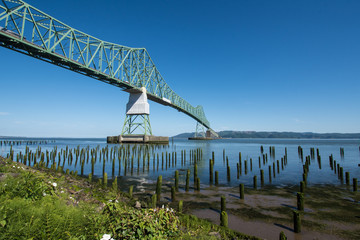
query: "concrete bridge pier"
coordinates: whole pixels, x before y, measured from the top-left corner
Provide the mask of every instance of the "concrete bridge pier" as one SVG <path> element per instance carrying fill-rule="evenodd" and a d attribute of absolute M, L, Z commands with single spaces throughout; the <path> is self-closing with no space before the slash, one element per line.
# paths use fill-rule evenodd
<path fill-rule="evenodd" d="M 133 89 L 127 91 L 131 94 L 129 96 L 129 100 L 126 106 L 126 116 L 123 127 L 121 135 L 117 136 L 111 136 L 107 137 L 107 143 L 129 143 L 164 144 L 168 144 L 169 140 L 169 137 L 157 136 L 153 136 L 149 117 L 150 113 L 149 104 L 147 100 L 146 88 L 142 86 L 141 90 Z"/>

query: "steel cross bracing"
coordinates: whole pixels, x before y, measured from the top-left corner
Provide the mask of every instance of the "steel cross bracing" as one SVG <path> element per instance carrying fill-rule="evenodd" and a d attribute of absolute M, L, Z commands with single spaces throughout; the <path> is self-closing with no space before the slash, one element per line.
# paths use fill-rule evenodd
<path fill-rule="evenodd" d="M 162 77 L 145 48 L 132 48 L 103 41 L 73 28 L 65 24 L 30 5 L 20 0 L 0 0 L 0 46 L 8 48 L 59 66 L 116 86 L 123 90 L 138 89 L 145 86 L 149 99 L 158 103 L 172 107 L 188 115 L 207 128 L 211 128 L 209 122 L 206 118 L 202 106 L 194 107 L 174 92 L 167 84 Z"/>

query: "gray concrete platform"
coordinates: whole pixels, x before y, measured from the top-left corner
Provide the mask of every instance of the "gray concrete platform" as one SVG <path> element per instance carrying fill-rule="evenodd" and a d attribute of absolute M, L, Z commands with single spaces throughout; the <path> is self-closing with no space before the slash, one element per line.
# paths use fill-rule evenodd
<path fill-rule="evenodd" d="M 189 137 L 188 140 L 214 140 L 214 138 L 208 137 Z"/>
<path fill-rule="evenodd" d="M 144 135 L 120 135 L 118 136 L 108 136 L 107 139 L 107 143 L 113 144 L 124 143 L 140 143 L 149 144 L 168 144 L 169 142 L 169 137 L 160 136 Z"/>

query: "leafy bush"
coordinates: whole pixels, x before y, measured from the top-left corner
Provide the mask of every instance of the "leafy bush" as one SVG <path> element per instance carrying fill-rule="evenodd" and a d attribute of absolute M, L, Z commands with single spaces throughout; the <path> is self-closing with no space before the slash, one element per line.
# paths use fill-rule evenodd
<path fill-rule="evenodd" d="M 53 186 L 50 184 L 45 182 L 44 179 L 30 172 L 21 172 L 19 176 L 15 178 L 9 175 L 5 181 L 0 183 L 0 195 L 7 195 L 11 198 L 18 197 L 28 199 L 37 200 L 42 198 L 42 197 L 53 193 Z"/>
<path fill-rule="evenodd" d="M 29 199 L 20 198 L 6 199 L 4 197 L 0 197 L 0 202 L 4 203 L 0 208 L 0 222 L 2 226 L 0 229 L 0 239 L 86 239 L 93 239 L 96 235 L 96 231 L 94 227 L 89 212 L 77 207 L 67 205 L 62 201 L 53 196 L 46 196 L 36 202 Z"/>
<path fill-rule="evenodd" d="M 147 209 L 140 209 L 142 210 L 126 207 L 121 207 L 115 203 L 110 203 L 105 206 L 103 214 L 107 215 L 105 224 L 106 228 L 110 230 L 114 239 L 165 239 L 179 235 L 179 220 L 172 209 L 165 208 Z"/>

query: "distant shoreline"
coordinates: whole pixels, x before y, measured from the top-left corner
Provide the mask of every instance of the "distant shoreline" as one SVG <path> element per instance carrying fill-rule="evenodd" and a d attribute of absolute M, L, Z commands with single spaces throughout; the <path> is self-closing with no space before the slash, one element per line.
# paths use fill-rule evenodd
<path fill-rule="evenodd" d="M 298 139 L 360 139 L 360 133 L 324 133 L 302 132 L 267 132 L 245 131 L 221 131 L 217 132 L 221 138 L 242 139 Z M 186 138 L 194 136 L 195 133 L 184 133 L 174 136 L 174 138 Z"/>

